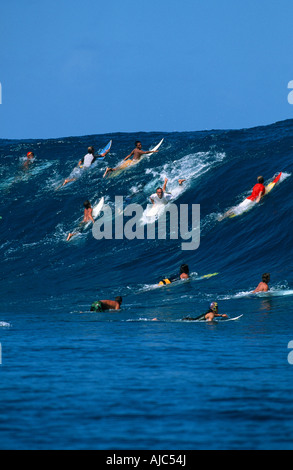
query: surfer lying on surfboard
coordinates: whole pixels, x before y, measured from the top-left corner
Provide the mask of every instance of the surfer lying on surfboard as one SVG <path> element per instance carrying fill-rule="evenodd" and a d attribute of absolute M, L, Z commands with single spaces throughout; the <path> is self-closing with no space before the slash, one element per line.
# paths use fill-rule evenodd
<path fill-rule="evenodd" d="M 77 169 L 78 170 L 82 168 L 88 168 L 95 162 L 97 158 L 104 158 L 110 150 L 110 148 L 107 148 L 107 150 L 101 154 L 95 155 L 95 152 L 94 147 L 90 146 L 89 148 L 88 146 L 88 153 L 79 161 Z M 69 183 L 75 181 L 76 181 L 77 177 L 74 177 L 70 178 L 70 177 L 66 179 L 65 180 L 62 186 L 64 186 Z"/>
<path fill-rule="evenodd" d="M 166 193 L 166 188 L 168 180 L 166 177 L 164 183 L 163 187 L 159 187 L 156 189 L 156 193 L 152 194 L 150 197 L 150 199 L 153 205 L 157 204 L 161 204 L 166 205 L 172 198 L 172 194 L 170 193 Z M 183 182 L 187 180 L 184 179 L 179 179 L 178 182 L 181 186 Z"/>
<path fill-rule="evenodd" d="M 181 320 L 190 321 L 199 321 L 203 320 L 208 321 L 214 321 L 212 320 L 216 317 L 219 317 L 228 318 L 228 315 L 224 314 L 219 314 L 218 311 L 218 303 L 216 302 L 212 302 L 210 305 L 209 310 L 205 313 L 195 318 L 190 317 L 186 317 Z"/>
<path fill-rule="evenodd" d="M 182 264 L 180 267 L 180 271 L 178 275 L 172 276 L 168 278 L 162 279 L 159 283 L 160 286 L 170 284 L 176 281 L 185 279 L 189 279 L 189 266 L 186 264 Z"/>
<path fill-rule="evenodd" d="M 242 203 L 235 207 L 229 210 L 222 216 L 217 219 L 220 221 L 234 214 L 242 213 L 243 211 L 247 210 L 255 203 L 259 203 L 261 199 L 265 194 L 266 189 L 264 185 L 264 179 L 261 175 L 257 179 L 257 183 L 253 188 L 251 195 L 245 199 Z"/>
<path fill-rule="evenodd" d="M 112 300 L 103 300 L 94 302 L 91 306 L 90 311 L 95 312 L 103 312 L 107 310 L 120 310 L 120 309 L 122 302 L 122 298 L 121 296 L 117 296 L 114 301 Z"/>
<path fill-rule="evenodd" d="M 156 153 L 159 151 L 157 150 L 142 151 L 142 145 L 140 141 L 136 141 L 135 143 L 135 147 L 132 151 L 128 156 L 124 158 L 124 161 L 126 161 L 131 157 L 133 157 L 131 161 L 134 162 L 138 162 L 144 154 Z M 104 177 L 106 177 L 110 171 L 111 172 L 115 171 L 118 169 L 122 167 L 112 168 L 108 167 L 105 172 L 103 176 Z"/>
<path fill-rule="evenodd" d="M 68 241 L 74 236 L 80 233 L 82 233 L 85 227 L 85 226 L 88 222 L 92 222 L 95 223 L 95 221 L 92 215 L 92 212 L 93 210 L 91 206 L 91 204 L 88 200 L 84 202 L 84 217 L 82 222 L 80 223 L 78 228 L 76 232 L 70 233 L 69 234 L 66 241 Z"/>

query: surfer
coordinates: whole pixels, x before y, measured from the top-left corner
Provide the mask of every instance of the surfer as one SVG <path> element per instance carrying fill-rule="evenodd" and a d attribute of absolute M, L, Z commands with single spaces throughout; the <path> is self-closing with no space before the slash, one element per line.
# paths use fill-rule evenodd
<path fill-rule="evenodd" d="M 257 179 L 257 183 L 253 188 L 251 195 L 245 199 L 242 203 L 235 207 L 229 210 L 222 216 L 217 219 L 220 221 L 227 217 L 236 213 L 241 213 L 246 210 L 247 210 L 255 203 L 259 203 L 261 199 L 265 194 L 264 178 L 260 175 Z"/>
<path fill-rule="evenodd" d="M 169 284 L 176 281 L 180 280 L 189 279 L 189 267 L 187 264 L 183 264 L 180 266 L 180 270 L 178 275 L 173 276 L 169 278 L 164 279 L 159 282 L 159 285 L 164 285 Z"/>
<path fill-rule="evenodd" d="M 212 302 L 210 305 L 209 310 L 205 313 L 195 318 L 189 317 L 189 316 L 182 319 L 182 320 L 189 321 L 194 321 L 205 320 L 211 322 L 216 317 L 220 317 L 227 318 L 229 317 L 225 314 L 219 314 L 218 311 L 218 303 L 216 302 Z"/>
<path fill-rule="evenodd" d="M 266 292 L 270 289 L 269 288 L 268 284 L 270 281 L 270 273 L 264 273 L 262 276 L 262 280 L 258 285 L 254 291 L 251 293 Z"/>
<path fill-rule="evenodd" d="M 108 148 L 104 153 L 95 155 L 95 152 L 94 147 L 90 146 L 89 148 L 88 146 L 88 153 L 79 161 L 77 170 L 82 168 L 88 168 L 95 162 L 97 158 L 104 158 L 110 150 L 110 148 Z M 64 186 L 69 183 L 75 181 L 76 181 L 77 177 L 73 177 L 73 178 L 66 178 L 62 186 Z"/>
<path fill-rule="evenodd" d="M 27 158 L 28 160 L 32 160 L 34 157 L 34 153 L 30 151 L 30 152 L 27 153 Z"/>
<path fill-rule="evenodd" d="M 90 311 L 95 312 L 103 312 L 107 310 L 119 310 L 122 303 L 122 298 L 121 296 L 117 296 L 114 301 L 112 300 L 103 300 L 94 302 L 91 306 Z"/>
<path fill-rule="evenodd" d="M 150 199 L 153 205 L 157 204 L 161 204 L 166 205 L 172 198 L 173 197 L 171 193 L 166 193 L 166 188 L 168 180 L 166 177 L 164 183 L 163 187 L 159 187 L 156 189 L 156 193 L 152 194 L 150 197 Z M 183 182 L 187 180 L 184 179 L 179 179 L 178 182 L 181 186 Z"/>
<path fill-rule="evenodd" d="M 26 156 L 26 159 L 23 164 L 24 169 L 27 170 L 29 166 L 33 163 L 34 159 L 34 153 L 31 151 L 29 151 Z"/>
<path fill-rule="evenodd" d="M 85 224 L 89 223 L 87 222 L 91 222 L 95 223 L 94 218 L 93 220 L 92 212 L 93 210 L 91 206 L 91 204 L 88 200 L 84 202 L 84 217 L 82 222 L 80 223 L 78 228 L 76 232 L 70 233 L 69 234 L 66 241 L 68 241 L 74 236 L 80 233 L 82 233 L 85 227 Z"/>
<path fill-rule="evenodd" d="M 130 157 L 134 157 L 132 159 L 133 162 L 136 162 L 140 160 L 143 155 L 152 153 L 156 153 L 159 151 L 157 150 L 142 151 L 142 145 L 140 141 L 136 141 L 135 143 L 135 147 L 129 155 L 124 158 L 124 161 L 127 161 Z M 117 171 L 116 170 L 120 167 L 114 168 L 107 167 L 107 168 L 103 176 L 104 177 L 106 177 L 109 172 Z"/>

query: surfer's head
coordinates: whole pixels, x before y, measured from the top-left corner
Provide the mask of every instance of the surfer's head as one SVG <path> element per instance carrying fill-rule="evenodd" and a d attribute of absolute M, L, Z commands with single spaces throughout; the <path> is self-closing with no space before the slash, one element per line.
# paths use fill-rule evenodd
<path fill-rule="evenodd" d="M 117 296 L 115 299 L 115 301 L 119 303 L 120 306 L 122 302 L 122 297 L 121 296 Z"/>
<path fill-rule="evenodd" d="M 180 267 L 180 274 L 184 274 L 182 273 L 189 275 L 189 266 L 186 264 L 182 264 Z"/>
<path fill-rule="evenodd" d="M 29 158 L 30 159 L 34 157 L 34 153 L 30 151 L 30 152 L 27 153 L 27 158 Z"/>
<path fill-rule="evenodd" d="M 87 209 L 91 208 L 91 204 L 90 201 L 86 200 L 83 205 L 84 205 L 85 209 Z"/>
<path fill-rule="evenodd" d="M 263 176 L 259 176 L 257 179 L 257 180 L 259 184 L 263 184 L 264 183 L 264 179 Z"/>
<path fill-rule="evenodd" d="M 218 303 L 216 302 L 212 302 L 210 305 L 210 309 L 212 312 L 217 313 L 218 311 Z"/>
<path fill-rule="evenodd" d="M 156 190 L 156 193 L 160 199 L 162 198 L 164 193 L 162 188 L 160 187 L 159 186 Z"/>
<path fill-rule="evenodd" d="M 89 148 L 88 146 L 88 153 L 93 155 L 94 153 L 94 149 L 91 145 Z"/>
<path fill-rule="evenodd" d="M 262 282 L 263 282 L 267 284 L 270 282 L 270 273 L 264 273 L 262 276 Z"/>
<path fill-rule="evenodd" d="M 140 141 L 136 141 L 135 143 L 135 147 L 137 147 L 141 148 L 142 145 Z"/>

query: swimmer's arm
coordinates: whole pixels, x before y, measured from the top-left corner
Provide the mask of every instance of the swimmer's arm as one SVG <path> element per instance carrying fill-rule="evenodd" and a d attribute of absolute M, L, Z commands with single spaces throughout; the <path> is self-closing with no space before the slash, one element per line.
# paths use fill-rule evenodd
<path fill-rule="evenodd" d="M 166 190 L 166 188 L 168 180 L 166 177 L 165 180 L 162 190 L 163 188 L 164 193 Z"/>
<path fill-rule="evenodd" d="M 124 161 L 125 161 L 131 157 L 134 153 L 134 149 L 125 159 L 124 157 Z"/>
<path fill-rule="evenodd" d="M 153 205 L 155 204 L 155 202 L 150 196 L 150 200 Z"/>
<path fill-rule="evenodd" d="M 158 153 L 158 150 L 153 151 L 155 150 L 150 150 L 148 151 L 141 151 L 141 154 L 147 154 L 154 153 Z"/>
<path fill-rule="evenodd" d="M 256 293 L 261 291 L 261 282 L 256 288 L 253 292 L 252 290 L 252 293 Z"/>
<path fill-rule="evenodd" d="M 92 222 L 95 223 L 95 219 L 94 221 L 92 214 L 93 209 L 91 208 L 89 212 L 89 217 Z"/>
<path fill-rule="evenodd" d="M 260 193 L 256 200 L 256 203 L 259 203 L 261 199 L 265 194 L 265 191 L 264 191 Z"/>

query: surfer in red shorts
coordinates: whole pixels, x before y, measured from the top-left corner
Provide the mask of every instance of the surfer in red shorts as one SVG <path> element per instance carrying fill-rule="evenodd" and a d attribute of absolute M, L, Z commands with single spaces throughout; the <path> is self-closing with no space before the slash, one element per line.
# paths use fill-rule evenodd
<path fill-rule="evenodd" d="M 220 221 L 227 217 L 231 215 L 238 215 L 247 210 L 255 203 L 259 203 L 261 199 L 265 194 L 266 189 L 264 185 L 264 179 L 261 175 L 257 179 L 257 183 L 253 188 L 251 195 L 244 200 L 243 202 L 229 210 L 222 216 L 221 216 L 217 219 Z"/>

